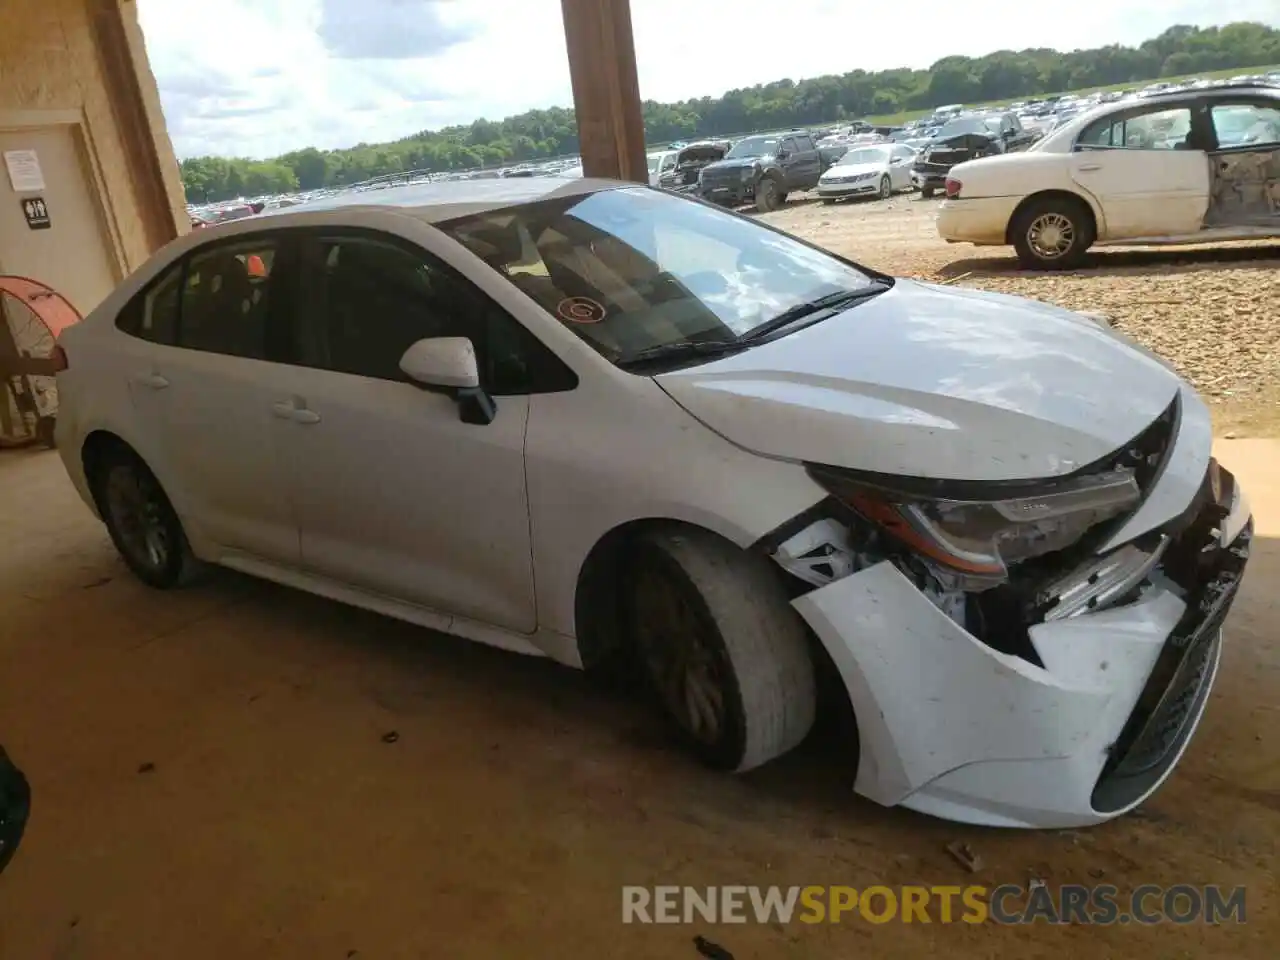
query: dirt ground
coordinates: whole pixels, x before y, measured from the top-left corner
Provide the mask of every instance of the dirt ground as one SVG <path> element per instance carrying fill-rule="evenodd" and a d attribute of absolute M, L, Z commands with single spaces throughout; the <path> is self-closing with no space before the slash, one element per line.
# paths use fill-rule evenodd
<path fill-rule="evenodd" d="M 954 957 L 1273 958 L 1280 927 L 1275 869 L 1280 838 L 1280 612 L 1274 587 L 1280 574 L 1280 443 L 1241 438 L 1219 442 L 1219 456 L 1250 490 L 1259 526 L 1251 568 L 1229 624 L 1222 673 L 1200 731 L 1171 782 L 1138 812 L 1096 829 L 1031 833 L 972 829 L 874 805 L 851 794 L 847 750 L 826 730 L 784 760 L 740 779 L 706 772 L 672 748 L 643 707 L 561 667 L 478 647 L 227 572 L 192 590 L 155 593 L 131 578 L 67 481 L 54 452 L 0 452 L 0 739 L 33 780 L 35 813 L 22 849 L 0 881 L 0 960 L 271 958 L 692 958 L 698 933 L 746 958 Z M 930 204 L 904 198 L 881 204 L 795 207 L 770 217 L 880 268 L 1029 294 L 1109 313 L 1126 329 L 1162 350 L 1202 384 L 1221 376 L 1217 410 L 1241 432 L 1260 433 L 1276 400 L 1277 263 L 1240 256 L 1108 257 L 1103 267 L 1059 277 L 1017 275 L 1003 257 L 943 246 L 931 233 Z M 621 885 L 1028 884 L 1033 877 L 1049 884 L 1217 884 L 1248 887 L 1246 925 L 1081 927 L 912 924 L 623 926 Z M 984 862 L 971 874 L 944 850 L 950 841 L 968 842 Z"/>

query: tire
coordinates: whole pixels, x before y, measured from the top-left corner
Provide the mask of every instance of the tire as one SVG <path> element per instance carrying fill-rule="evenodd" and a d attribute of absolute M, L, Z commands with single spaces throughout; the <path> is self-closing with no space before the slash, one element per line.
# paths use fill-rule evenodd
<path fill-rule="evenodd" d="M 761 178 L 755 189 L 755 198 L 757 210 L 763 214 L 777 209 L 781 204 L 780 193 L 777 180 L 771 176 Z"/>
<path fill-rule="evenodd" d="M 883 200 L 889 199 L 892 195 L 892 186 L 890 178 L 888 175 L 882 177 L 880 184 L 878 199 Z"/>
<path fill-rule="evenodd" d="M 920 188 L 921 195 L 923 199 L 931 199 L 935 193 L 935 187 L 925 185 Z"/>
<path fill-rule="evenodd" d="M 99 510 L 115 547 L 130 570 L 144 583 L 158 589 L 168 589 L 193 583 L 205 571 L 205 567 L 193 554 L 180 521 L 167 496 L 150 470 L 140 458 L 127 449 L 119 448 L 105 453 L 91 480 Z"/>
<path fill-rule="evenodd" d="M 791 750 L 807 736 L 814 723 L 817 699 L 815 673 L 804 624 L 789 604 L 786 593 L 765 558 L 747 552 L 705 530 L 679 529 L 646 535 L 634 547 L 625 592 L 626 621 L 641 667 L 663 710 L 690 750 L 708 765 L 724 770 L 743 771 L 755 768 Z"/>
<path fill-rule="evenodd" d="M 821 201 L 822 204 L 828 206 L 833 205 L 837 202 L 836 199 L 830 198 L 823 198 Z"/>
<path fill-rule="evenodd" d="M 1044 270 L 1072 269 L 1080 265 L 1087 251 L 1095 239 L 1093 218 L 1084 203 L 1070 198 L 1049 196 L 1031 202 L 1016 214 L 1011 223 L 1012 240 L 1020 263 L 1026 268 Z"/>

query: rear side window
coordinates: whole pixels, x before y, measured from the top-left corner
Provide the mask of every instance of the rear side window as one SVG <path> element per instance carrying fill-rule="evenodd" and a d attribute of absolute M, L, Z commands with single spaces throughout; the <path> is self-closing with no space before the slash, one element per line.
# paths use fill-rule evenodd
<path fill-rule="evenodd" d="M 1191 110 L 1185 106 L 1133 115 L 1101 118 L 1084 130 L 1078 138 L 1077 145 L 1086 148 L 1101 148 L 1145 150 L 1188 149 L 1191 129 Z"/>
<path fill-rule="evenodd" d="M 813 142 L 809 136 L 806 135 L 796 136 L 796 142 L 800 150 L 805 151 L 811 151 L 815 148 Z"/>
<path fill-rule="evenodd" d="M 180 262 L 162 274 L 138 294 L 121 310 L 116 319 L 117 328 L 136 337 L 155 343 L 170 345 L 175 343 L 181 278 Z"/>
<path fill-rule="evenodd" d="M 181 291 L 178 345 L 186 348 L 254 359 L 265 359 L 267 355 L 267 330 L 272 294 L 272 268 L 275 262 L 276 246 L 275 241 L 258 239 L 241 243 L 222 245 L 196 253 L 188 260 Z"/>

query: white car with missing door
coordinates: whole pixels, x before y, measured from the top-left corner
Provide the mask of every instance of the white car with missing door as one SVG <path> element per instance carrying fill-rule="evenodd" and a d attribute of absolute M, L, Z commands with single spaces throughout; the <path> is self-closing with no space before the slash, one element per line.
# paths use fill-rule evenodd
<path fill-rule="evenodd" d="M 1014 246 L 1023 265 L 1040 270 L 1078 267 L 1090 246 L 1112 244 L 1193 244 L 1280 236 L 1280 90 L 1267 86 L 1247 85 L 1158 93 L 1138 99 L 1112 103 L 1072 119 L 1024 152 L 963 163 L 951 169 L 937 223 L 939 235 L 950 242 Z"/>
<path fill-rule="evenodd" d="M 137 576 L 159 589 L 180 585 L 211 562 L 474 640 L 584 668 L 611 661 L 634 664 L 693 753 L 717 767 L 745 771 L 787 752 L 810 733 L 822 690 L 857 718 L 857 792 L 874 801 L 979 824 L 1038 827 L 1096 824 L 1137 806 L 1169 776 L 1198 723 L 1217 672 L 1223 621 L 1242 577 L 1253 525 L 1243 493 L 1211 457 L 1207 407 L 1168 366 L 1097 322 L 1037 302 L 886 277 L 753 220 L 659 190 L 601 180 L 526 178 L 413 186 L 343 197 L 199 231 L 170 244 L 60 340 L 58 447 L 72 481 Z"/>

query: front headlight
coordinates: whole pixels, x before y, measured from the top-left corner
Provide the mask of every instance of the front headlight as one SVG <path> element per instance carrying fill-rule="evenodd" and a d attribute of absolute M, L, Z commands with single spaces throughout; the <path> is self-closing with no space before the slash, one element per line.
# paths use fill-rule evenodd
<path fill-rule="evenodd" d="M 1131 470 L 1115 470 L 1049 482 L 1029 493 L 1025 489 L 1006 498 L 951 497 L 913 493 L 866 481 L 856 475 L 834 468 L 810 465 L 809 474 L 830 493 L 898 543 L 928 560 L 965 577 L 976 590 L 1006 582 L 1011 565 L 1073 545 L 1092 527 L 1133 507 L 1141 496 Z"/>

